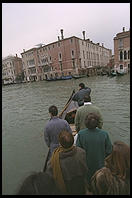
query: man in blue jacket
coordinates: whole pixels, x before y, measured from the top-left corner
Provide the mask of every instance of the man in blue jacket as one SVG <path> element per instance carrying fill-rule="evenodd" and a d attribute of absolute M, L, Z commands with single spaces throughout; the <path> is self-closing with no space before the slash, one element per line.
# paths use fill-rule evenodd
<path fill-rule="evenodd" d="M 58 110 L 56 106 L 53 105 L 49 107 L 49 112 L 51 117 L 49 121 L 47 122 L 45 127 L 44 130 L 44 139 L 46 143 L 49 148 L 49 153 L 48 158 L 49 160 L 51 156 L 53 151 L 55 151 L 53 150 L 59 146 L 58 136 L 60 132 L 65 130 L 69 132 L 70 133 L 72 133 L 72 131 L 70 127 L 70 126 L 66 120 L 61 119 L 57 116 L 58 114 Z"/>
<path fill-rule="evenodd" d="M 72 99 L 73 101 L 77 101 L 79 106 L 82 106 L 84 103 L 84 97 L 87 93 L 89 96 L 91 92 L 91 88 L 87 87 L 86 88 L 84 83 L 80 83 L 79 86 L 79 91 L 74 95 Z"/>

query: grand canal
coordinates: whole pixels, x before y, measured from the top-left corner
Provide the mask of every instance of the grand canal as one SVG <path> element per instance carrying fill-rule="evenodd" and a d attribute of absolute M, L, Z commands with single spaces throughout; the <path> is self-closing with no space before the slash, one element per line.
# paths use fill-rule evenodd
<path fill-rule="evenodd" d="M 108 132 L 112 142 L 116 140 L 121 140 L 130 145 L 130 75 L 128 74 L 123 76 L 110 78 L 106 76 L 100 76 L 88 77 L 76 80 L 74 79 L 63 81 L 48 82 L 44 81 L 28 83 L 6 86 L 2 87 L 2 194 L 14 195 L 14 194 L 25 177 L 34 171 L 38 171 L 42 170 L 48 149 L 44 142 L 43 131 L 46 121 L 49 120 L 48 107 L 53 104 L 57 106 L 60 112 L 69 98 L 74 88 L 77 92 L 79 82 L 83 82 L 92 89 L 91 94 L 92 102 L 101 109 L 104 120 L 103 128 Z"/>

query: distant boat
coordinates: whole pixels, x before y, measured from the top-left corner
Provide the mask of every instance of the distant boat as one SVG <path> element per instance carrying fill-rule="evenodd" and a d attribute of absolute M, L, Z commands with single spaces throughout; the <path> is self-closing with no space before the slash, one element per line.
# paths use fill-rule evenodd
<path fill-rule="evenodd" d="M 68 76 L 62 76 L 60 80 L 65 80 L 72 79 L 72 76 L 70 75 Z"/>
<path fill-rule="evenodd" d="M 86 77 L 86 75 L 73 75 L 71 76 L 75 79 L 77 79 L 81 78 Z"/>
<path fill-rule="evenodd" d="M 124 71 L 116 71 L 117 76 L 122 76 L 126 73 Z"/>
<path fill-rule="evenodd" d="M 72 79 L 72 76 L 71 75 L 67 76 L 63 76 L 51 78 L 44 79 L 47 81 L 54 81 L 63 80 L 67 80 Z"/>
<path fill-rule="evenodd" d="M 108 72 L 102 71 L 101 74 L 102 76 L 107 75 L 108 75 Z"/>
<path fill-rule="evenodd" d="M 111 77 L 117 76 L 116 70 L 115 72 L 113 69 L 109 75 Z"/>

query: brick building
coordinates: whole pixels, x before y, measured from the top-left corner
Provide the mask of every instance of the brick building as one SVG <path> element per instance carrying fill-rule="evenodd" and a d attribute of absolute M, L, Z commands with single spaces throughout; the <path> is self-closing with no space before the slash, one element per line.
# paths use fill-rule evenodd
<path fill-rule="evenodd" d="M 23 71 L 22 60 L 21 58 L 17 56 L 17 53 L 16 56 L 12 56 L 12 55 L 6 57 L 2 59 L 2 80 L 3 84 L 14 83 L 16 82 L 16 78 L 20 75 L 21 75 Z"/>
<path fill-rule="evenodd" d="M 58 40 L 55 42 L 45 45 L 41 45 L 37 48 L 33 48 L 29 50 L 25 51 L 25 50 L 21 53 L 24 72 L 25 76 L 25 80 L 30 81 L 37 81 L 42 80 L 46 78 L 61 76 L 65 76 L 74 74 L 83 73 L 89 73 L 89 69 L 101 66 L 105 66 L 108 64 L 112 54 L 111 49 L 108 49 L 98 43 L 96 44 L 89 40 L 91 39 L 85 39 L 85 31 L 83 31 L 83 39 L 77 38 L 79 37 L 73 36 L 68 38 L 64 38 L 63 31 L 61 28 L 61 39 L 58 35 Z"/>
<path fill-rule="evenodd" d="M 115 66 L 115 70 L 122 70 L 126 72 L 128 72 L 130 69 L 130 29 L 129 31 L 125 31 L 125 29 L 123 26 L 123 31 L 117 34 L 116 33 L 116 37 L 114 37 L 114 53 L 115 59 L 114 57 Z"/>

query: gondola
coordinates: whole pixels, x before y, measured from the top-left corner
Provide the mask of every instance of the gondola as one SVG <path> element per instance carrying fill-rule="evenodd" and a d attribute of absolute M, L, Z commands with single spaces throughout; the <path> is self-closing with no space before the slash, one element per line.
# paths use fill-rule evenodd
<path fill-rule="evenodd" d="M 73 97 L 75 93 L 75 91 L 74 89 L 69 99 L 65 105 L 63 109 L 59 114 L 59 117 L 62 119 L 66 120 L 69 124 L 72 130 L 73 137 L 74 136 L 75 136 L 77 132 L 76 133 L 74 121 L 75 119 L 75 115 L 78 108 L 79 107 L 77 102 L 72 100 Z M 49 151 L 48 151 L 46 159 L 44 165 L 43 172 L 45 172 L 47 166 Z"/>
<path fill-rule="evenodd" d="M 77 79 L 82 78 L 87 76 L 85 75 L 72 75 L 72 78 Z"/>
<path fill-rule="evenodd" d="M 122 71 L 116 71 L 117 76 L 123 76 L 125 73 Z"/>
<path fill-rule="evenodd" d="M 68 76 L 63 76 L 51 78 L 47 78 L 44 80 L 49 81 L 54 81 L 67 80 L 72 79 L 72 76 L 70 75 Z"/>

